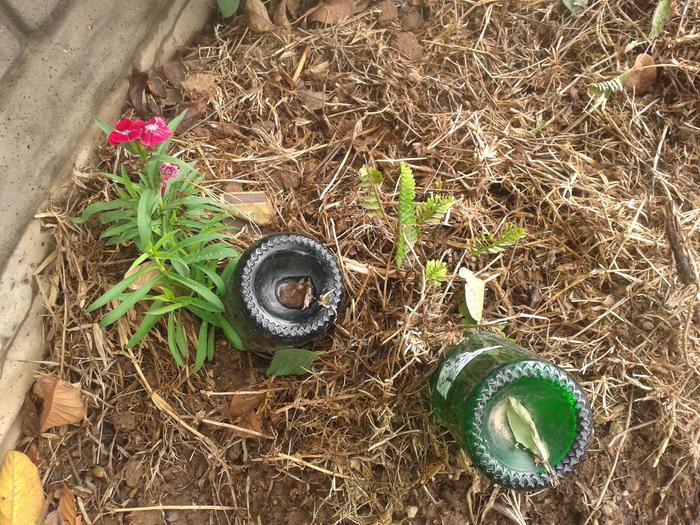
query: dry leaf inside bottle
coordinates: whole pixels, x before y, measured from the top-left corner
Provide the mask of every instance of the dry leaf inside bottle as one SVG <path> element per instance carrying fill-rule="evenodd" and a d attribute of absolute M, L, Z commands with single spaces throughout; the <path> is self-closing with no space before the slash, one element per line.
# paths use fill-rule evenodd
<path fill-rule="evenodd" d="M 38 379 L 34 387 L 34 392 L 43 399 L 43 405 L 40 417 L 40 431 L 44 432 L 51 428 L 68 424 L 79 424 L 86 415 L 86 405 L 80 388 L 55 377 L 46 376 Z"/>
<path fill-rule="evenodd" d="M 270 223 L 274 215 L 274 211 L 266 193 L 261 192 L 235 192 L 224 194 L 224 199 L 229 206 L 228 211 L 232 216 L 252 222 L 259 225 L 266 225 Z"/>
<path fill-rule="evenodd" d="M 264 5 L 261 0 L 246 0 L 244 8 L 244 12 L 246 16 L 249 29 L 255 32 L 266 32 L 274 30 L 276 27 L 271 21 Z"/>

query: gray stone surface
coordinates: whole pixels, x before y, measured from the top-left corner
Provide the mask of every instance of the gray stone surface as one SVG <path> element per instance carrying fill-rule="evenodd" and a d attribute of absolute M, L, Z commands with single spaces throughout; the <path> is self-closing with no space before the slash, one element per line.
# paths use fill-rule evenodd
<path fill-rule="evenodd" d="M 31 29 L 35 29 L 49 21 L 50 16 L 57 8 L 61 4 L 61 0 L 5 0 L 11 9 L 13 9 L 26 25 Z"/>
<path fill-rule="evenodd" d="M 0 69 L 4 63 L 9 68 L 0 81 L 0 246 L 0 380 L 3 402 L 0 406 L 0 452 L 14 445 L 18 430 L 19 413 L 27 390 L 32 382 L 35 363 L 45 352 L 41 317 L 42 307 L 33 272 L 52 250 L 49 237 L 33 217 L 46 203 L 46 198 L 72 171 L 87 160 L 101 134 L 91 120 L 96 115 L 108 122 L 114 122 L 123 110 L 130 71 L 137 65 L 145 70 L 169 58 L 178 46 L 184 45 L 214 12 L 215 0 L 69 0 L 47 3 L 59 5 L 39 30 L 17 34 L 32 21 L 17 22 L 20 8 L 11 11 L 0 1 L 0 17 L 14 25 L 9 38 L 0 29 Z M 24 7 L 38 6 L 37 18 L 45 0 L 15 0 Z"/>
<path fill-rule="evenodd" d="M 0 80 L 12 64 L 19 56 L 21 51 L 21 46 L 19 40 L 7 26 L 0 23 Z"/>

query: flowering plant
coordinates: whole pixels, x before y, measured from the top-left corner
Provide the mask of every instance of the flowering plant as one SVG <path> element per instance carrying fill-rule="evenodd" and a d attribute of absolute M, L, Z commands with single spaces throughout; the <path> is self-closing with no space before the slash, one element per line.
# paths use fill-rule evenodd
<path fill-rule="evenodd" d="M 133 261 L 122 280 L 93 302 L 86 310 L 92 311 L 116 301 L 116 306 L 101 321 L 101 327 L 109 326 L 127 313 L 136 304 L 147 300 L 150 304 L 140 325 L 128 342 L 128 347 L 136 346 L 162 318 L 166 323 L 169 349 L 178 365 L 183 368 L 190 354 L 189 341 L 195 341 L 195 370 L 199 369 L 205 360 L 213 358 L 216 328 L 220 329 L 235 347 L 242 350 L 240 338 L 223 316 L 224 305 L 220 297 L 240 253 L 226 241 L 230 236 L 223 222 L 228 216 L 225 204 L 205 192 L 200 185 L 203 178 L 192 165 L 166 153 L 174 131 L 184 117 L 184 112 L 167 125 L 159 116 L 148 121 L 121 119 L 113 128 L 100 121 L 96 121 L 114 147 L 122 147 L 140 159 L 143 168 L 130 174 L 122 163 L 119 172 L 103 174 L 115 183 L 116 199 L 92 204 L 74 222 L 81 224 L 98 214 L 102 224 L 109 225 L 100 235 L 108 245 L 135 244 L 141 254 Z M 200 320 L 199 329 L 188 337 L 185 318 L 194 316 Z M 219 260 L 230 259 L 222 273 L 218 273 Z"/>

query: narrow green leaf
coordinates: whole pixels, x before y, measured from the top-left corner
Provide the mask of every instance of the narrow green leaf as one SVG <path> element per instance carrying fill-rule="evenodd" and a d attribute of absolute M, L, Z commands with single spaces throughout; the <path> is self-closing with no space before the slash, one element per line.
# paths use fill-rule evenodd
<path fill-rule="evenodd" d="M 213 305 L 219 308 L 223 312 L 224 306 L 220 299 L 210 290 L 204 285 L 189 278 L 174 274 L 167 276 L 172 280 L 188 288 Z"/>
<path fill-rule="evenodd" d="M 160 278 L 160 275 L 146 283 L 137 290 L 130 294 L 113 310 L 100 321 L 100 326 L 104 328 L 112 324 L 125 314 L 139 301 L 145 297 L 153 286 L 157 283 Z"/>
<path fill-rule="evenodd" d="M 321 355 L 325 352 L 318 352 L 301 349 L 290 348 L 277 350 L 266 372 L 266 376 L 294 376 L 303 375 L 308 373 L 311 365 L 317 356 Z"/>
<path fill-rule="evenodd" d="M 173 251 L 178 251 L 193 245 L 204 244 L 217 240 L 222 240 L 230 237 L 229 234 L 212 232 L 208 231 L 208 232 L 201 233 L 187 238 L 179 242 L 173 247 Z"/>
<path fill-rule="evenodd" d="M 115 299 L 142 275 L 147 269 L 143 269 L 124 279 L 111 288 L 97 299 L 90 305 L 86 308 L 86 312 L 91 312 L 103 306 L 112 300 Z"/>
<path fill-rule="evenodd" d="M 652 19 L 650 34 L 650 38 L 653 39 L 661 35 L 664 28 L 670 17 L 671 4 L 671 0 L 659 0 L 654 12 Z"/>
<path fill-rule="evenodd" d="M 221 314 L 217 314 L 216 318 L 217 324 L 222 330 L 227 338 L 235 348 L 241 351 L 245 351 L 240 337 L 233 327 L 230 324 Z"/>
<path fill-rule="evenodd" d="M 152 237 L 151 218 L 152 209 L 151 209 L 155 195 L 154 189 L 146 189 L 142 194 L 138 204 L 137 217 L 137 224 L 141 246 L 144 247 L 150 242 Z"/>
<path fill-rule="evenodd" d="M 193 263 L 203 261 L 215 260 L 217 261 L 230 258 L 240 258 L 240 252 L 234 248 L 226 246 L 215 245 L 205 248 L 186 257 L 183 259 L 188 263 Z"/>
<path fill-rule="evenodd" d="M 157 147 L 156 154 L 161 155 L 166 151 L 170 144 L 177 128 L 184 118 L 186 114 L 187 110 L 181 111 L 181 113 L 168 123 L 168 128 L 172 131 L 172 136 Z"/>
<path fill-rule="evenodd" d="M 207 355 L 208 339 L 208 324 L 206 321 L 202 321 L 200 325 L 198 336 L 197 350 L 195 360 L 194 370 L 197 371 L 201 368 L 205 360 Z"/>
<path fill-rule="evenodd" d="M 70 220 L 77 224 L 82 224 L 91 218 L 95 213 L 122 208 L 134 206 L 137 202 L 134 200 L 117 199 L 112 201 L 100 202 L 94 203 L 88 206 L 83 212 L 80 217 L 75 217 Z"/>
<path fill-rule="evenodd" d="M 215 350 L 215 336 L 216 330 L 214 326 L 210 326 L 209 331 L 207 343 L 207 360 L 211 362 L 214 358 Z"/>
<path fill-rule="evenodd" d="M 181 355 L 177 345 L 176 338 L 175 314 L 171 314 L 168 318 L 167 329 L 167 336 L 168 346 L 172 356 L 179 367 L 184 368 L 184 362 Z"/>
<path fill-rule="evenodd" d="M 219 294 L 223 294 L 225 289 L 224 282 L 223 280 L 215 271 L 208 267 L 200 264 L 195 264 L 196 269 L 197 268 L 209 277 L 209 278 L 216 287 Z"/>
<path fill-rule="evenodd" d="M 176 316 L 175 322 L 175 326 L 176 330 L 175 335 L 177 345 L 183 358 L 187 359 L 189 352 L 189 347 L 183 324 L 180 318 Z"/>
<path fill-rule="evenodd" d="M 223 18 L 227 18 L 233 16 L 236 12 L 239 6 L 239 0 L 217 0 L 217 4 L 219 8 L 221 14 Z"/>
<path fill-rule="evenodd" d="M 189 304 L 189 301 L 178 301 L 180 302 L 173 303 L 166 306 L 162 306 L 158 308 L 153 309 L 153 308 L 149 309 L 146 313 L 147 316 L 151 315 L 156 316 L 161 316 L 167 313 L 172 312 L 180 308 L 185 307 Z"/>
<path fill-rule="evenodd" d="M 100 129 L 104 134 L 108 135 L 113 131 L 113 127 L 107 124 L 101 120 L 97 118 L 93 118 L 94 121 Z"/>
<path fill-rule="evenodd" d="M 225 267 L 221 275 L 223 281 L 225 286 L 229 283 L 231 279 L 236 266 L 240 257 L 240 256 L 235 258 L 231 258 Z"/>
<path fill-rule="evenodd" d="M 465 302 L 467 311 L 476 324 L 480 324 L 483 316 L 483 309 L 485 288 L 485 284 L 483 280 L 479 278 L 471 271 L 465 267 L 459 270 L 458 274 L 465 282 Z"/>
<path fill-rule="evenodd" d="M 106 239 L 117 236 L 115 237 L 123 238 L 123 235 L 133 229 L 134 229 L 134 225 L 133 221 L 128 221 L 124 222 L 120 222 L 109 227 L 102 232 L 99 239 Z"/>
<path fill-rule="evenodd" d="M 154 301 L 144 317 L 144 318 L 139 327 L 127 344 L 127 348 L 132 348 L 139 344 L 148 333 L 157 323 L 162 318 L 162 314 L 158 315 L 153 312 L 157 310 L 164 304 L 160 301 Z"/>

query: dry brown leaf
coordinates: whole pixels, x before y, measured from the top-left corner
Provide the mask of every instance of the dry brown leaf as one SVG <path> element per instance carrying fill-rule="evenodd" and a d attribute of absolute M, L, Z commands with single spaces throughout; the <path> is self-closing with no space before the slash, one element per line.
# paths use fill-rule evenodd
<path fill-rule="evenodd" d="M 310 16 L 310 20 L 331 25 L 336 25 L 349 18 L 355 13 L 355 6 L 353 0 L 327 0 L 327 1 L 320 3 Z"/>
<path fill-rule="evenodd" d="M 394 1 L 395 0 L 383 0 L 380 5 L 381 11 L 378 18 L 378 21 L 381 26 L 387 26 L 392 22 L 398 20 L 398 9 Z"/>
<path fill-rule="evenodd" d="M 246 0 L 244 8 L 244 12 L 247 17 L 248 28 L 252 31 L 257 32 L 266 32 L 274 30 L 276 27 L 271 21 L 264 5 L 261 0 Z"/>
<path fill-rule="evenodd" d="M 202 99 L 198 99 L 190 102 L 179 105 L 176 113 L 179 114 L 183 111 L 188 110 L 184 118 L 176 130 L 176 134 L 180 134 L 190 129 L 206 117 L 206 102 Z"/>
<path fill-rule="evenodd" d="M 412 60 L 418 59 L 424 55 L 424 48 L 418 41 L 416 37 L 413 33 L 405 32 L 397 34 L 393 41 L 393 47 L 408 58 Z"/>
<path fill-rule="evenodd" d="M 82 525 L 82 519 L 77 513 L 75 497 L 71 489 L 65 484 L 63 486 L 63 492 L 58 505 L 58 513 L 61 519 L 62 525 Z"/>
<path fill-rule="evenodd" d="M 163 66 L 163 72 L 166 80 L 174 87 L 179 89 L 186 74 L 186 70 L 184 64 L 178 59 L 167 61 Z"/>
<path fill-rule="evenodd" d="M 217 98 L 219 91 L 215 75 L 204 73 L 192 73 L 183 80 L 181 85 L 182 89 L 189 98 L 194 99 L 203 99 L 206 101 L 211 101 Z"/>
<path fill-rule="evenodd" d="M 251 411 L 236 420 L 235 425 L 258 433 L 262 433 L 262 422 L 258 412 Z M 255 436 L 243 431 L 236 430 L 232 430 L 233 434 L 239 437 L 248 438 L 256 438 L 259 436 Z"/>
<path fill-rule="evenodd" d="M 157 97 L 164 98 L 166 95 L 166 87 L 165 83 L 160 76 L 154 69 L 148 72 L 146 84 L 150 93 Z"/>
<path fill-rule="evenodd" d="M 34 388 L 35 393 L 44 400 L 40 418 L 40 431 L 44 432 L 51 428 L 68 424 L 76 424 L 82 421 L 86 413 L 86 405 L 80 388 L 69 383 L 52 376 L 38 378 Z"/>
<path fill-rule="evenodd" d="M 641 53 L 636 58 L 632 71 L 625 81 L 624 86 L 627 91 L 633 91 L 638 95 L 643 95 L 653 91 L 656 84 L 657 73 L 654 59 L 649 55 L 645 53 Z"/>
<path fill-rule="evenodd" d="M 212 132 L 215 137 L 222 138 L 230 138 L 234 137 L 241 138 L 247 138 L 240 130 L 240 126 L 238 124 L 226 122 L 210 122 L 208 125 Z"/>
<path fill-rule="evenodd" d="M 52 512 L 48 514 L 44 521 L 43 525 L 63 525 L 59 514 L 58 511 L 52 511 Z"/>
<path fill-rule="evenodd" d="M 147 75 L 144 73 L 134 73 L 131 79 L 128 91 L 128 96 L 131 103 L 137 113 L 141 116 L 145 116 L 148 114 L 147 107 L 147 102 L 145 92 Z"/>
<path fill-rule="evenodd" d="M 259 225 L 266 225 L 270 223 L 274 215 L 274 211 L 270 200 L 265 192 L 236 192 L 224 194 L 224 199 L 226 203 L 230 205 L 229 212 L 232 216 L 252 222 Z"/>
<path fill-rule="evenodd" d="M 297 94 L 306 108 L 311 111 L 317 111 L 323 109 L 325 102 L 325 94 L 321 92 L 309 90 L 297 90 Z"/>
<path fill-rule="evenodd" d="M 287 27 L 291 25 L 289 20 L 287 16 L 287 9 L 286 5 L 288 0 L 279 0 L 273 14 L 273 21 L 276 26 Z"/>
<path fill-rule="evenodd" d="M 8 451 L 0 470 L 0 525 L 27 525 L 36 523 L 42 511 L 44 500 L 44 494 L 38 469 L 26 455 L 17 451 Z"/>
<path fill-rule="evenodd" d="M 147 283 L 160 275 L 160 271 L 155 263 L 149 261 L 140 264 L 125 273 L 124 279 L 128 278 L 141 270 L 145 270 L 143 274 L 138 277 L 133 283 L 128 286 L 128 289 L 134 291 L 140 289 Z"/>
<path fill-rule="evenodd" d="M 255 409 L 262 404 L 265 399 L 265 393 L 234 393 L 234 394 L 229 405 L 229 414 L 233 422 Z"/>
<path fill-rule="evenodd" d="M 295 19 L 299 17 L 301 10 L 300 11 L 301 4 L 301 0 L 286 0 L 286 7 L 288 11 Z"/>
<path fill-rule="evenodd" d="M 21 429 L 22 435 L 32 437 L 38 436 L 40 432 L 40 422 L 37 408 L 33 400 L 27 394 L 22 409 L 22 416 Z"/>

